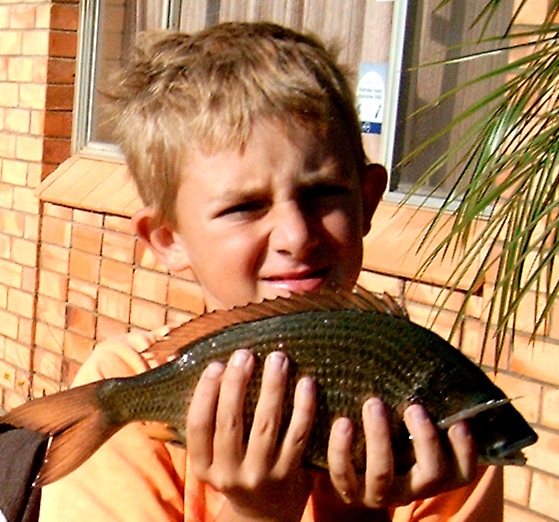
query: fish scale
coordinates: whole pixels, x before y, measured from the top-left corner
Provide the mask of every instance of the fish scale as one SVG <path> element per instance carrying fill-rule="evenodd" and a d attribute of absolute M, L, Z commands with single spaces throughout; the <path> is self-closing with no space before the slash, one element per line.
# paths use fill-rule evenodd
<path fill-rule="evenodd" d="M 423 405 L 434 423 L 441 427 L 441 437 L 444 443 L 446 427 L 457 420 L 467 418 L 481 460 L 500 464 L 523 463 L 522 448 L 537 441 L 536 434 L 506 397 L 476 365 L 438 335 L 409 321 L 392 301 L 387 303 L 361 289 L 356 294 L 340 291 L 282 298 L 233 310 L 206 314 L 170 332 L 167 338 L 148 349 L 157 360 L 175 359 L 137 376 L 103 380 L 33 401 L 14 410 L 5 418 L 6 422 L 48 434 L 52 439 L 46 462 L 42 468 L 40 482 L 47 483 L 64 475 L 86 460 L 109 437 L 131 421 L 155 421 L 167 425 L 166 436 L 184 445 L 186 415 L 193 391 L 204 369 L 213 361 L 227 362 L 236 349 L 250 349 L 256 357 L 255 371 L 248 385 L 244 409 L 245 435 L 250 431 L 260 388 L 264 358 L 271 352 L 281 350 L 289 356 L 290 364 L 279 442 L 287 427 L 292 410 L 295 383 L 303 376 L 310 375 L 316 383 L 317 405 L 315 420 L 304 458 L 306 466 L 326 467 L 328 442 L 332 421 L 341 416 L 348 416 L 354 424 L 353 461 L 357 471 L 365 470 L 365 441 L 362 426 L 362 407 L 367 398 L 378 395 L 384 402 L 390 426 L 396 471 L 403 472 L 414 463 L 413 447 L 403 420 L 403 412 L 412 402 Z"/>

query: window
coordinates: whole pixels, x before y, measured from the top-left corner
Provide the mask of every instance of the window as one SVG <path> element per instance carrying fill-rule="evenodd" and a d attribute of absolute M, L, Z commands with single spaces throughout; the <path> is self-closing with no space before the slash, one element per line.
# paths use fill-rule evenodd
<path fill-rule="evenodd" d="M 409 1 L 404 46 L 402 56 L 402 67 L 398 113 L 394 142 L 393 169 L 390 182 L 390 193 L 407 193 L 421 175 L 471 124 L 471 120 L 464 121 L 450 132 L 444 135 L 404 167 L 398 167 L 402 159 L 431 136 L 435 135 L 476 100 L 497 86 L 503 79 L 496 77 L 487 82 L 475 84 L 440 103 L 436 102 L 440 95 L 505 64 L 508 57 L 505 53 L 489 53 L 482 59 L 468 60 L 445 66 L 422 66 L 442 59 L 462 56 L 472 49 L 461 45 L 467 42 L 474 42 L 480 37 L 483 24 L 472 25 L 475 18 L 487 4 L 487 0 L 453 1 L 438 9 L 441 0 L 426 0 L 419 2 Z M 512 2 L 505 3 L 500 7 L 502 16 L 495 15 L 486 29 L 485 37 L 500 35 L 504 33 L 511 18 Z M 449 163 L 433 175 L 421 192 L 429 193 L 456 163 Z M 435 196 L 445 197 L 455 182 L 451 178 L 436 190 Z M 475 46 L 475 51 L 495 49 L 496 43 Z M 423 112 L 417 112 L 433 103 L 433 108 Z"/>
<path fill-rule="evenodd" d="M 469 91 L 419 118 L 407 118 L 418 109 L 433 100 L 442 92 L 503 60 L 500 56 L 450 67 L 413 70 L 415 66 L 444 54 L 454 44 L 474 37 L 469 29 L 473 17 L 484 0 L 468 2 L 453 1 L 442 9 L 434 11 L 440 0 L 413 1 L 409 0 L 301 0 L 297 2 L 274 0 L 263 2 L 243 0 L 82 0 L 81 65 L 78 80 L 74 149 L 104 156 L 118 155 L 118 148 L 112 144 L 110 126 L 104 113 L 98 89 L 109 73 L 125 61 L 137 31 L 155 28 L 174 28 L 190 32 L 227 20 L 270 20 L 299 29 L 311 30 L 327 41 L 335 41 L 341 50 L 340 57 L 355 72 L 359 109 L 363 119 L 365 149 L 371 160 L 394 166 L 428 135 L 435 132 L 459 111 L 475 92 Z M 403 168 L 395 168 L 391 176 L 390 190 L 396 199 L 408 190 L 434 156 L 444 149 L 461 129 L 457 129 Z"/>
<path fill-rule="evenodd" d="M 297 2 L 287 2 L 283 0 L 271 0 L 264 2 L 243 0 L 83 0 L 82 15 L 82 38 L 80 44 L 81 65 L 79 70 L 74 147 L 75 151 L 86 149 L 90 154 L 117 155 L 119 150 L 111 143 L 110 125 L 105 117 L 98 89 L 108 74 L 125 60 L 135 35 L 139 31 L 155 28 L 176 28 L 190 32 L 227 20 L 270 20 L 299 29 L 310 30 L 326 40 L 335 42 L 340 49 L 340 59 L 357 72 L 361 63 L 368 62 L 387 64 L 390 58 L 390 49 L 393 8 L 394 3 L 390 1 L 362 0 L 348 2 L 344 0 L 301 0 Z M 381 147 L 381 135 L 367 135 L 365 140 L 367 151 L 371 158 L 377 158 Z"/>

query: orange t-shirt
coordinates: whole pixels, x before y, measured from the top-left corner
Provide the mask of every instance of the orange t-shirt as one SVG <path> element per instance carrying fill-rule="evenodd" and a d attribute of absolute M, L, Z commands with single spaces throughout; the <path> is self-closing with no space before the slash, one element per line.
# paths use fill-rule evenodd
<path fill-rule="evenodd" d="M 141 422 L 126 426 L 116 434 L 79 468 L 64 478 L 43 488 L 41 501 L 40 522 L 207 522 L 215 520 L 225 500 L 224 496 L 198 480 L 189 471 L 186 450 L 150 438 L 142 429 Z M 480 471 L 479 479 L 469 486 L 394 509 L 392 515 L 393 522 L 436 522 L 440 521 L 457 522 L 473 521 L 496 522 L 502 519 L 503 500 L 502 483 L 502 470 L 496 466 Z M 142 352 L 160 336 L 168 332 L 166 327 L 153 332 L 130 334 L 100 343 L 78 373 L 74 386 L 105 378 L 135 375 L 156 366 L 157 362 Z M 312 493 L 302 518 L 302 522 L 315 522 Z"/>

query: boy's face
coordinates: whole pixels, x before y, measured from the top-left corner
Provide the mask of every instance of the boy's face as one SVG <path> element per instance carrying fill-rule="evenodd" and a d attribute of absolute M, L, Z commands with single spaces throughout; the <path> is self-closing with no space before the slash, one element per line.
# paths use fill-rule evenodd
<path fill-rule="evenodd" d="M 208 309 L 228 308 L 292 292 L 307 292 L 326 286 L 352 287 L 357 278 L 362 264 L 362 239 L 385 186 L 385 173 L 381 166 L 373 166 L 380 172 L 367 172 L 360 177 L 346 147 L 347 138 L 341 129 L 332 133 L 326 140 L 300 128 L 289 136 L 285 131 L 283 125 L 265 120 L 256 124 L 246 147 L 240 150 L 231 149 L 207 155 L 196 149 L 191 154 L 183 176 L 176 201 L 177 227 L 171 233 L 172 263 L 167 263 L 170 269 L 191 268 L 202 288 Z M 365 196 L 375 201 L 362 201 Z"/>

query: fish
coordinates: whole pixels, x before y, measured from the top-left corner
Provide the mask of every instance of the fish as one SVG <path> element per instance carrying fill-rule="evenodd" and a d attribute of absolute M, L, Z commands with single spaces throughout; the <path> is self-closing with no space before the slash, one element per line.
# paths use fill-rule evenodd
<path fill-rule="evenodd" d="M 414 464 L 413 445 L 403 419 L 403 412 L 410 404 L 421 404 L 439 430 L 444 444 L 448 427 L 462 419 L 468 420 L 480 461 L 501 465 L 526 463 L 522 449 L 537 442 L 537 435 L 501 389 L 497 387 L 480 367 L 436 333 L 411 321 L 403 307 L 386 294 L 377 294 L 357 286 L 352 290 L 325 290 L 281 297 L 227 310 L 208 312 L 179 326 L 147 349 L 163 364 L 136 376 L 105 379 L 32 400 L 14 409 L 2 418 L 2 422 L 40 432 L 49 438 L 49 447 L 36 482 L 39 487 L 55 481 L 77 468 L 114 434 L 127 424 L 138 421 L 161 428 L 159 438 L 187 447 L 185 423 L 190 399 L 203 370 L 213 361 L 227 362 L 234 351 L 241 348 L 251 350 L 256 360 L 255 371 L 249 383 L 245 400 L 244 423 L 245 435 L 249 434 L 260 387 L 263 361 L 268 354 L 280 350 L 288 356 L 290 367 L 279 440 L 289 424 L 295 383 L 304 376 L 311 376 L 316 383 L 317 405 L 314 422 L 304 456 L 304 466 L 327 469 L 327 445 L 332 422 L 342 416 L 349 417 L 355 426 L 351 457 L 358 473 L 365 470 L 365 441 L 362 422 L 362 405 L 371 396 L 380 397 L 384 403 L 390 427 L 396 472 L 403 473 Z"/>

